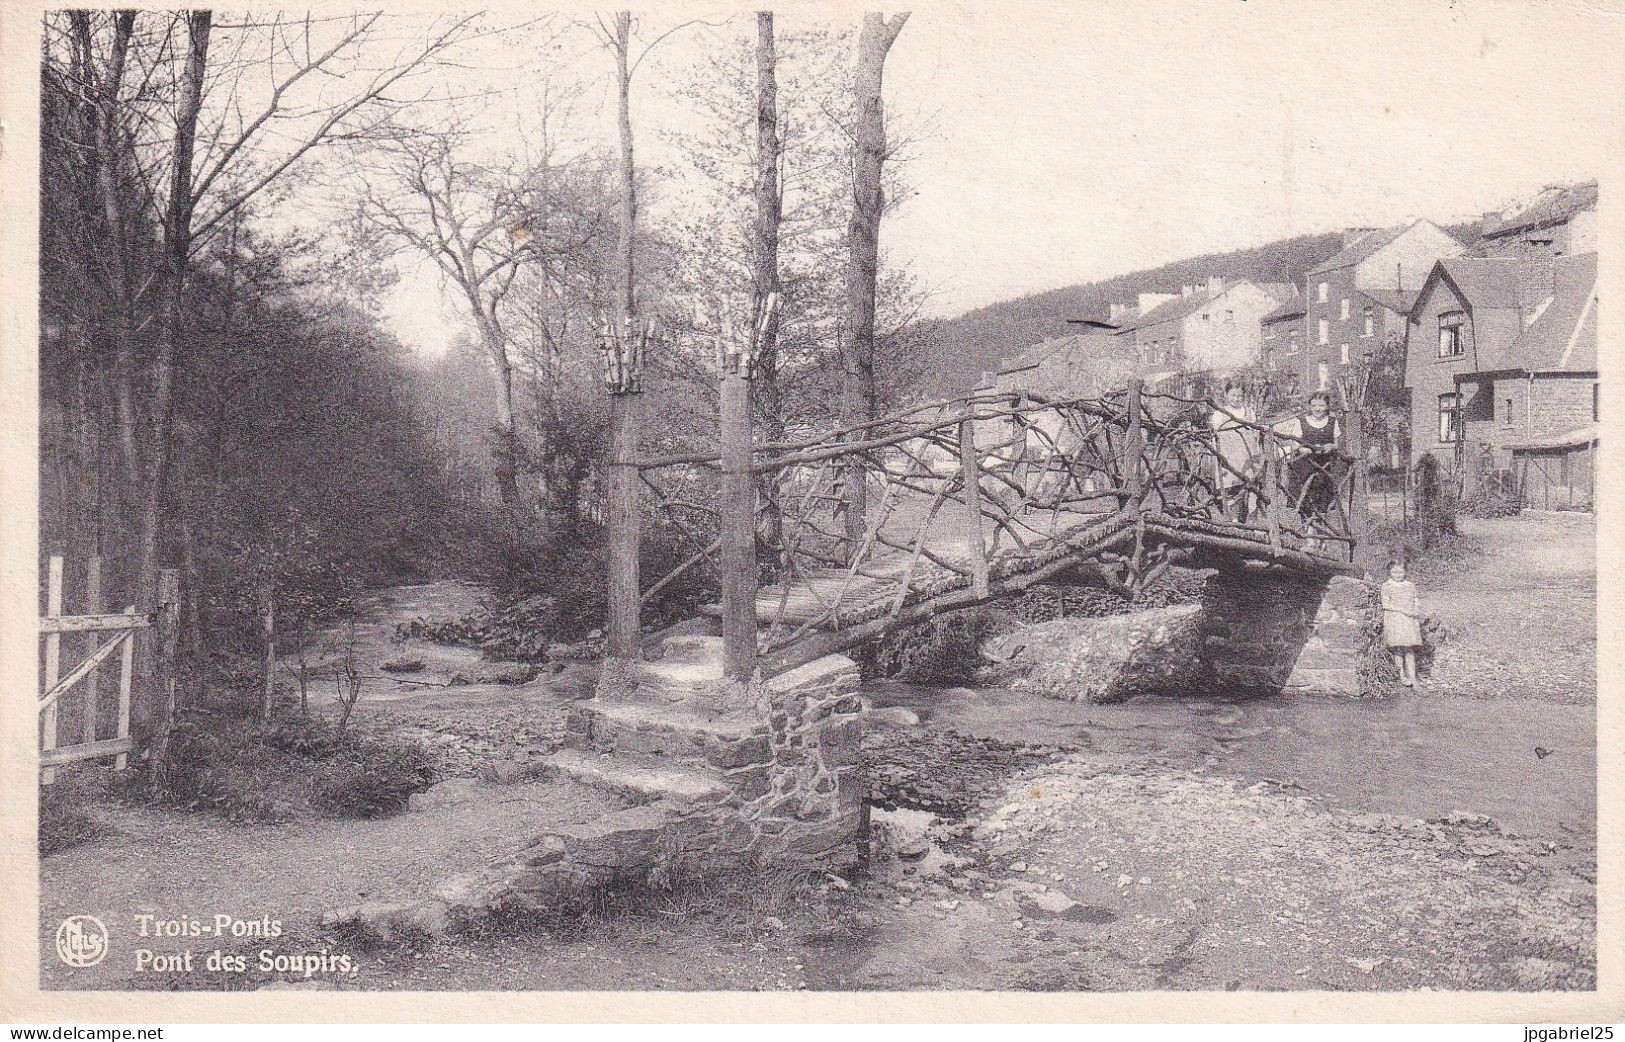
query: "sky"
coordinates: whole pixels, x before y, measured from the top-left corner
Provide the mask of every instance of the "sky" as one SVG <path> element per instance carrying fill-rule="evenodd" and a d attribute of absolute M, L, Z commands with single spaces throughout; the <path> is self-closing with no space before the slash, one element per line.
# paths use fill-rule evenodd
<path fill-rule="evenodd" d="M 1445 223 L 1477 216 L 1532 194 L 1546 184 L 1598 177 L 1618 115 L 1603 108 L 1621 105 L 1619 39 L 1625 3 L 1406 0 L 1392 3 L 1335 3 L 1328 0 L 1149 0 L 1133 3 L 918 5 L 892 49 L 885 72 L 888 113 L 915 132 L 903 161 L 911 192 L 881 228 L 887 259 L 911 266 L 931 294 L 929 314 L 945 317 L 1000 300 L 1083 282 L 1206 252 L 1250 246 L 1281 237 L 1426 217 Z M 664 41 L 635 86 L 632 103 L 640 163 L 666 160 L 654 128 L 686 117 L 668 93 L 681 68 L 714 42 L 702 29 L 684 29 Z M 464 325 L 453 300 L 424 267 L 407 266 L 385 309 L 399 336 L 422 351 L 439 351 Z M 828 8 L 800 5 L 778 11 L 780 31 L 836 17 Z M 583 76 L 609 75 L 608 58 L 588 53 L 573 66 Z M 603 105 L 588 119 L 608 142 L 613 114 Z M 650 35 L 679 18 L 662 12 L 647 19 Z"/>

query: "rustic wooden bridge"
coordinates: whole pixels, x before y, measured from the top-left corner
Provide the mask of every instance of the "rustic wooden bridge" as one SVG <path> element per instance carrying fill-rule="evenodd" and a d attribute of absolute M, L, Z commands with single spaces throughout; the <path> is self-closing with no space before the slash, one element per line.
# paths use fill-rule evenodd
<path fill-rule="evenodd" d="M 1139 382 L 1099 398 L 1058 400 L 1025 393 L 989 391 L 920 405 L 871 421 L 792 442 L 754 443 L 749 421 L 749 367 L 725 358 L 719 451 L 654 458 L 618 453 L 611 485 L 636 494 L 611 511 L 611 654 L 635 658 L 642 652 L 637 610 L 691 568 L 715 568 L 722 590 L 720 613 L 727 675 L 769 677 L 946 610 L 973 606 L 1061 577 L 1086 577 L 1132 597 L 1172 566 L 1271 568 L 1318 576 L 1354 573 L 1364 517 L 1357 412 L 1345 417 L 1350 452 L 1314 463 L 1315 495 L 1293 463 L 1308 452 L 1295 435 L 1278 426 L 1248 423 L 1235 427 L 1251 449 L 1249 461 L 1235 466 L 1217 451 L 1212 402 L 1145 390 Z M 653 511 L 685 534 L 693 552 L 672 571 L 640 589 L 636 569 L 637 528 L 643 511 Z"/>

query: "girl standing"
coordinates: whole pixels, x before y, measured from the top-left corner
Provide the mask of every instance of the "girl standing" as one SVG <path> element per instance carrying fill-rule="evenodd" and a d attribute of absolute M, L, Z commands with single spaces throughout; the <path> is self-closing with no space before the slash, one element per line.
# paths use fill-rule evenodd
<path fill-rule="evenodd" d="M 1421 613 L 1418 590 L 1414 583 L 1407 580 L 1405 563 L 1395 560 L 1388 563 L 1388 580 L 1381 586 L 1381 602 L 1383 613 L 1384 637 L 1404 686 L 1413 687 L 1416 682 L 1416 650 L 1421 644 Z"/>
<path fill-rule="evenodd" d="M 1232 381 L 1225 386 L 1224 401 L 1210 416 L 1209 423 L 1215 438 L 1215 481 L 1223 513 L 1228 518 L 1242 522 L 1246 521 L 1250 512 L 1252 495 L 1244 485 L 1252 477 L 1259 457 L 1261 441 L 1253 409 L 1246 403 L 1244 386 Z"/>

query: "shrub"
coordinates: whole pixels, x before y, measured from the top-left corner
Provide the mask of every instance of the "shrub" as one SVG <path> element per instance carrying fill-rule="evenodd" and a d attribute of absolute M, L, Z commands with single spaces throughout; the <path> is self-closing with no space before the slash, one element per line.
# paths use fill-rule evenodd
<path fill-rule="evenodd" d="M 403 810 L 411 794 L 425 790 L 432 780 L 432 761 L 427 751 L 416 745 L 340 732 L 329 724 L 293 719 L 269 727 L 224 724 L 212 730 L 186 723 L 173 730 L 164 762 L 149 771 L 144 791 L 148 798 L 174 805 L 217 812 L 235 821 L 272 821 L 321 814 L 343 817 L 380 817 Z"/>
<path fill-rule="evenodd" d="M 53 784 L 40 786 L 38 797 L 38 850 L 41 855 L 47 855 L 79 845 L 106 833 L 108 828 L 84 812 L 83 807 L 101 795 L 101 787 L 89 771 L 62 771 Z"/>

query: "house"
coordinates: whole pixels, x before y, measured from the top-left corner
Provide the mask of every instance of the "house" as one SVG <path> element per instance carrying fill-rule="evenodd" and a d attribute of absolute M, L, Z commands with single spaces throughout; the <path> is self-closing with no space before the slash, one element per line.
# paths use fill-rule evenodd
<path fill-rule="evenodd" d="M 1260 319 L 1261 352 L 1259 365 L 1270 374 L 1284 395 L 1295 396 L 1299 391 L 1301 377 L 1300 373 L 1304 334 L 1305 301 L 1294 287 L 1290 298 Z"/>
<path fill-rule="evenodd" d="M 1340 372 L 1376 349 L 1388 335 L 1404 338 L 1413 297 L 1440 258 L 1460 256 L 1467 247 L 1430 221 L 1422 220 L 1386 229 L 1346 229 L 1343 249 L 1307 272 L 1305 292 L 1305 346 L 1299 365 L 1300 386 L 1306 390 L 1331 388 Z"/>
<path fill-rule="evenodd" d="M 1453 468 L 1467 490 L 1487 470 L 1506 472 L 1523 481 L 1526 502 L 1550 502 L 1554 487 L 1561 486 L 1564 506 L 1590 502 L 1598 413 L 1597 336 L 1597 255 L 1593 252 L 1575 256 L 1451 258 L 1438 261 L 1419 294 L 1410 316 L 1406 376 L 1411 393 L 1412 461 L 1430 451 L 1444 467 Z"/>
<path fill-rule="evenodd" d="M 1052 339 L 1030 347 L 984 378 L 984 387 L 1056 398 L 1094 397 L 1124 386 L 1136 371 L 1132 340 L 1111 332 L 1091 332 Z"/>
<path fill-rule="evenodd" d="M 1538 257 L 1570 256 L 1595 252 L 1597 248 L 1597 217 L 1598 183 L 1593 181 L 1576 185 L 1546 187 L 1534 198 L 1499 213 L 1486 213 L 1480 231 L 1480 250 L 1487 256 Z"/>
<path fill-rule="evenodd" d="M 1215 277 L 1200 285 L 1183 286 L 1179 295 L 1168 294 L 1162 302 L 1129 317 L 1114 308 L 1121 336 L 1131 339 L 1141 375 L 1152 382 L 1175 373 L 1222 373 L 1259 364 L 1261 353 L 1260 320 L 1294 295 L 1294 288 L 1284 283 L 1256 283 L 1249 280 L 1228 281 Z"/>

